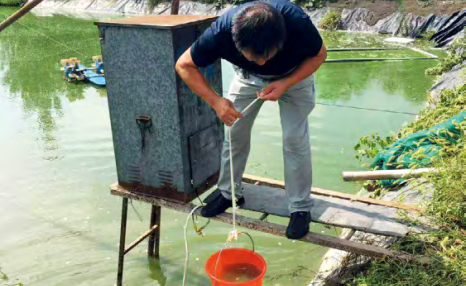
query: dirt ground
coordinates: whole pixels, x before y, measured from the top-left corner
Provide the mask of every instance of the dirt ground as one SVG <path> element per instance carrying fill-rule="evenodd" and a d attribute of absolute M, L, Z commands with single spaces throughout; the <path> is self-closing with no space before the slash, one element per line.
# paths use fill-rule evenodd
<path fill-rule="evenodd" d="M 341 8 L 366 8 L 374 12 L 377 19 L 386 17 L 396 11 L 402 11 L 408 13 L 425 16 L 433 13 L 438 15 L 443 14 L 451 14 L 464 8 L 466 8 L 466 0 L 443 1 L 433 0 L 428 0 L 429 5 L 423 7 L 422 1 L 416 0 L 389 0 L 385 1 L 375 0 L 332 0 L 327 2 L 327 6 Z"/>

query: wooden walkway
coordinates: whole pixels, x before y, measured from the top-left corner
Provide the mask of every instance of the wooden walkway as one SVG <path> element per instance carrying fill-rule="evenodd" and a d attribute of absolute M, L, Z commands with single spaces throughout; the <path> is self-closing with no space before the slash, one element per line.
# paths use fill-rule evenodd
<path fill-rule="evenodd" d="M 355 196 L 344 196 L 344 194 L 333 192 L 315 188 L 311 194 L 314 204 L 311 210 L 311 215 L 312 221 L 328 225 L 352 229 L 362 231 L 369 233 L 402 237 L 410 233 L 418 233 L 426 230 L 426 227 L 416 226 L 412 226 L 403 221 L 400 214 L 400 209 L 404 209 L 405 214 L 413 218 L 417 218 L 418 216 L 416 207 L 376 200 L 369 200 Z M 246 176 L 249 182 L 257 181 L 260 184 L 243 183 L 245 203 L 242 208 L 253 211 L 284 217 L 289 217 L 288 202 L 284 188 L 284 184 L 278 181 L 273 185 L 269 184 L 261 185 L 260 182 L 264 182 L 263 178 L 255 178 L 251 176 Z M 333 197 L 337 195 L 341 197 Z"/>
<path fill-rule="evenodd" d="M 364 198 L 346 194 L 318 189 L 313 189 L 314 206 L 312 210 L 312 220 L 316 222 L 373 233 L 395 236 L 404 236 L 410 233 L 422 231 L 422 229 L 409 226 L 397 218 L 397 211 L 403 209 L 416 217 L 416 207 Z M 285 237 L 285 225 L 266 222 L 265 218 L 269 215 L 288 216 L 287 201 L 282 182 L 246 175 L 244 179 L 244 195 L 246 203 L 241 207 L 245 209 L 258 212 L 259 219 L 237 215 L 237 222 L 238 226 Z M 335 237 L 309 232 L 301 241 L 307 242 L 377 258 L 386 257 L 404 260 L 411 260 L 415 259 L 412 255 Z M 113 184 L 111 188 L 111 193 L 124 198 L 123 204 L 125 205 L 125 200 L 132 199 L 149 203 L 154 207 L 161 208 L 167 208 L 188 213 L 197 205 L 191 203 L 185 204 L 179 203 L 130 192 L 117 184 Z M 232 224 L 232 214 L 224 213 L 212 219 Z M 148 231 L 130 245 L 135 245 L 152 233 Z"/>

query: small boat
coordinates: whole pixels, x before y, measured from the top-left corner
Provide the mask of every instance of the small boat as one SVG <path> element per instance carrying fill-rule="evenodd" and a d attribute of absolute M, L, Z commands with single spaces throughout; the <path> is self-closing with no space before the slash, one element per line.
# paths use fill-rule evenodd
<path fill-rule="evenodd" d="M 92 67 L 88 68 L 80 63 L 80 61 L 76 58 L 64 59 L 60 62 L 63 67 L 60 69 L 63 71 L 68 82 L 82 81 L 86 80 L 96 85 L 102 86 L 106 86 L 106 81 L 104 75 L 103 62 L 101 56 L 95 56 L 91 59 L 93 59 L 94 63 Z"/>

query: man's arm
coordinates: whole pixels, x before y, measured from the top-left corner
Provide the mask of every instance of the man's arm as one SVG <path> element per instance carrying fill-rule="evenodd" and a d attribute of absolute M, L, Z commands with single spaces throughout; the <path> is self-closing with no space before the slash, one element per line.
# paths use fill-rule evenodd
<path fill-rule="evenodd" d="M 217 95 L 213 89 L 209 86 L 204 77 L 195 64 L 191 56 L 191 48 L 188 48 L 178 60 L 175 67 L 177 72 L 184 81 L 191 89 L 195 93 L 200 97 L 214 109 L 221 120 L 228 126 L 232 125 L 237 119 L 242 117 L 242 114 L 236 111 L 232 102 Z"/>
<path fill-rule="evenodd" d="M 258 95 L 261 99 L 266 100 L 270 100 L 275 101 L 279 99 L 283 94 L 287 90 L 304 79 L 312 75 L 324 62 L 327 57 L 327 52 L 326 48 L 323 43 L 322 46 L 318 54 L 314 57 L 305 59 L 290 75 L 282 79 L 275 81 L 271 83 Z"/>

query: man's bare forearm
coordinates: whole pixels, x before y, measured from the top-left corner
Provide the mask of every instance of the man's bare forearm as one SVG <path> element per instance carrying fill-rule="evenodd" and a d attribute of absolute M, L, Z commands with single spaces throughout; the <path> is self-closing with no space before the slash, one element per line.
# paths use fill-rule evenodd
<path fill-rule="evenodd" d="M 220 97 L 215 92 L 209 85 L 202 74 L 198 69 L 192 62 L 190 54 L 190 49 L 189 49 L 181 56 L 176 65 L 176 70 L 185 83 L 189 86 L 194 93 L 195 93 L 205 101 L 212 107 L 213 107 Z"/>
<path fill-rule="evenodd" d="M 327 57 L 327 51 L 325 45 L 322 45 L 320 52 L 314 57 L 308 58 L 290 75 L 283 80 L 287 83 L 288 87 L 291 87 L 299 82 L 315 73 L 318 69 L 325 61 Z"/>

